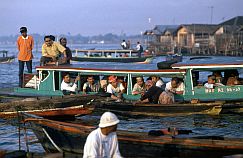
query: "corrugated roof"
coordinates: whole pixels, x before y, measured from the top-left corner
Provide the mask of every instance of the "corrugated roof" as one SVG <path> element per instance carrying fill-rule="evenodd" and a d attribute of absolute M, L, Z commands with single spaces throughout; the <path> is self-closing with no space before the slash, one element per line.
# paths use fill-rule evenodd
<path fill-rule="evenodd" d="M 188 32 L 193 33 L 205 33 L 212 34 L 220 27 L 219 25 L 203 24 L 188 24 L 184 25 L 181 25 L 177 30 L 177 31 L 183 27 L 185 27 L 186 28 Z"/>
<path fill-rule="evenodd" d="M 220 25 L 243 25 L 243 16 L 238 16 L 233 18 L 232 18 L 226 21 L 219 24 Z"/>

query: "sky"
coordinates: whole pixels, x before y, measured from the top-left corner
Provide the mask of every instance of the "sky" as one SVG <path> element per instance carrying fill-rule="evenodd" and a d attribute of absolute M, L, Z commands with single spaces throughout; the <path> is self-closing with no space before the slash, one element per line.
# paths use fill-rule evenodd
<path fill-rule="evenodd" d="M 75 35 L 80 34 L 86 36 L 90 36 L 102 34 L 111 33 L 119 35 L 124 34 L 131 35 L 140 34 L 146 30 L 154 28 L 155 25 L 174 25 L 198 23 L 203 24 L 208 24 L 212 23 L 217 24 L 221 22 L 237 16 L 243 16 L 243 0 L 1 0 L 0 7 L 0 36 L 19 34 L 19 28 L 22 26 L 27 26 L 29 34 L 34 33 L 38 33 L 42 35 L 51 34 L 57 35 L 62 34 L 68 34 Z"/>

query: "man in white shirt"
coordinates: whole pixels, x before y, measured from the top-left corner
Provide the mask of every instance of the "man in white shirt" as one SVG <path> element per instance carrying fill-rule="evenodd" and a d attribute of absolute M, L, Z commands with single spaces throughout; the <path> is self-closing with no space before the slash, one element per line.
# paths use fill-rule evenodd
<path fill-rule="evenodd" d="M 176 94 L 183 94 L 184 92 L 184 83 L 180 81 L 177 77 L 173 77 L 170 82 L 169 81 L 166 85 L 165 91 L 168 92 L 170 92 Z"/>
<path fill-rule="evenodd" d="M 122 97 L 122 95 L 125 91 L 125 89 L 123 85 L 122 84 L 122 83 L 117 82 L 117 78 L 114 76 L 110 76 L 108 80 L 109 81 L 109 85 L 107 87 L 107 93 L 110 93 L 111 94 L 111 98 L 117 101 L 121 101 Z"/>
<path fill-rule="evenodd" d="M 124 39 L 122 43 L 121 42 L 121 46 L 123 49 L 127 49 L 127 44 Z"/>
<path fill-rule="evenodd" d="M 154 82 L 156 86 L 164 89 L 162 86 L 164 85 L 164 83 L 161 78 L 155 75 L 153 76 L 151 76 L 152 81 Z"/>
<path fill-rule="evenodd" d="M 79 79 L 80 81 L 80 77 L 78 75 L 76 78 L 74 83 L 71 83 L 70 77 L 71 76 L 67 73 L 63 75 L 63 80 L 61 84 L 61 90 L 62 90 L 64 95 L 71 95 L 75 94 L 75 92 L 77 88 L 77 83 Z"/>
<path fill-rule="evenodd" d="M 119 150 L 117 137 L 116 132 L 119 121 L 116 115 L 110 112 L 105 112 L 101 117 L 99 125 L 99 128 L 98 128 L 90 133 L 87 138 L 84 148 L 83 154 L 83 158 L 120 158 L 122 157 Z"/>

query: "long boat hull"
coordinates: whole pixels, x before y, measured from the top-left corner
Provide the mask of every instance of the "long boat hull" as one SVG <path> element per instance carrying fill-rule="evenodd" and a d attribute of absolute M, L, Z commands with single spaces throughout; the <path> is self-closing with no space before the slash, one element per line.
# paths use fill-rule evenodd
<path fill-rule="evenodd" d="M 16 56 L 10 56 L 8 57 L 0 57 L 0 63 L 5 63 L 12 62 L 15 57 Z"/>
<path fill-rule="evenodd" d="M 76 115 L 81 115 L 90 114 L 93 110 L 94 108 L 90 105 L 89 104 L 96 98 L 98 97 L 94 96 L 79 96 L 77 95 L 75 96 L 53 97 L 49 98 L 43 97 L 45 98 L 30 98 L 19 100 L 11 101 L 13 102 L 0 103 L 0 107 L 1 109 L 0 114 L 0 118 L 8 118 L 15 117 L 21 112 L 26 112 L 31 114 L 35 114 L 39 116 L 48 117 L 58 118 L 75 116 Z"/>
<path fill-rule="evenodd" d="M 150 136 L 146 133 L 141 132 L 121 131 L 117 131 L 118 135 L 119 147 L 122 156 L 127 157 L 210 157 L 214 158 L 221 157 L 226 155 L 239 154 L 243 154 L 243 139 L 228 139 L 221 137 L 209 137 L 187 138 L 179 137 L 179 135 L 174 137 L 168 136 Z M 39 140 L 43 147 L 47 152 L 59 152 L 70 153 L 75 154 L 81 156 L 83 152 L 83 148 L 88 134 L 94 129 L 94 127 L 71 123 L 67 123 L 63 122 L 37 118 L 29 117 L 25 121 L 30 123 L 31 128 Z"/>
<path fill-rule="evenodd" d="M 154 104 L 135 104 L 123 102 L 118 103 L 116 102 L 103 101 L 98 103 L 96 102 L 93 103 L 95 107 L 104 111 L 107 110 L 112 111 L 117 114 L 121 115 L 136 116 L 157 116 L 161 117 L 166 116 L 184 116 L 194 114 L 204 114 L 215 115 L 219 115 L 222 109 L 222 104 L 220 103 L 199 103 L 195 104 L 185 103 L 179 103 L 166 105 Z"/>
<path fill-rule="evenodd" d="M 72 57 L 73 62 L 74 61 L 85 62 L 119 62 L 123 63 L 138 62 L 142 62 L 149 61 L 153 58 L 150 56 L 146 57 L 110 57 L 112 58 L 106 57 Z"/>

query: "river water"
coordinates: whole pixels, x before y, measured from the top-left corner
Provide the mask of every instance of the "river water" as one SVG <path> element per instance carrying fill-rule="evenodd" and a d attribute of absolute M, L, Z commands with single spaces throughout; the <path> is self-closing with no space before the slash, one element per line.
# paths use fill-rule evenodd
<path fill-rule="evenodd" d="M 191 115 L 187 116 L 152 118 L 142 118 L 138 119 L 128 118 L 120 118 L 122 122 L 118 125 L 120 129 L 126 129 L 134 131 L 148 131 L 154 129 L 161 129 L 171 127 L 181 128 L 185 129 L 189 129 L 193 131 L 193 135 L 216 136 L 220 136 L 234 138 L 243 138 L 243 116 L 237 115 L 222 115 L 218 116 L 198 115 Z M 20 131 L 20 139 L 21 144 L 19 144 L 19 140 L 18 127 L 11 125 L 9 120 L 4 120 L 0 119 L 0 149 L 7 150 L 18 150 L 21 145 L 21 149 L 26 149 L 24 134 L 23 130 Z M 12 63 L 0 64 L 0 88 L 12 88 L 18 86 L 18 62 L 16 58 Z M 100 67 L 98 68 L 107 67 L 133 67 L 134 69 L 142 67 L 148 69 L 157 69 L 156 63 L 164 60 L 164 57 L 158 57 L 153 60 L 151 64 L 133 64 L 111 63 L 93 63 L 83 62 L 82 65 L 84 67 Z M 119 45 L 93 45 L 75 45 L 70 48 L 73 49 L 87 49 L 92 48 L 103 49 L 107 48 L 112 49 L 119 48 Z M 15 45 L 1 46 L 0 44 L 0 50 L 8 50 L 10 55 L 17 55 L 17 51 Z M 44 152 L 44 151 L 40 144 L 37 143 L 29 146 L 31 152 Z M 34 52 L 33 67 L 39 64 L 39 60 L 42 54 L 38 51 Z M 27 134 L 32 140 L 36 139 L 34 134 L 28 129 Z M 215 57 L 213 58 L 227 60 L 228 57 Z M 234 59 L 243 60 L 242 56 Z M 190 58 L 185 56 L 183 60 L 187 60 Z M 71 63 L 75 65 L 75 62 Z M 99 116 L 93 116 L 97 118 Z"/>

